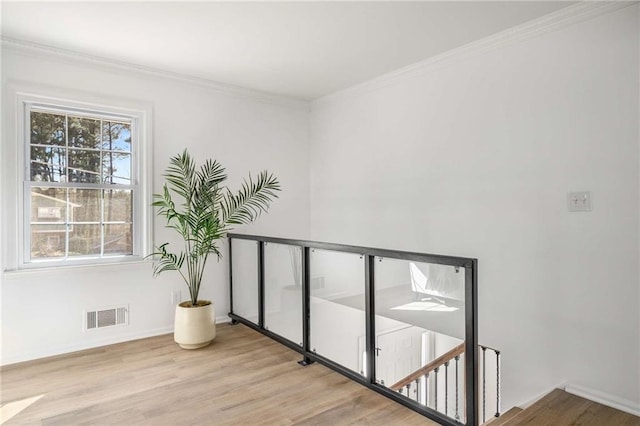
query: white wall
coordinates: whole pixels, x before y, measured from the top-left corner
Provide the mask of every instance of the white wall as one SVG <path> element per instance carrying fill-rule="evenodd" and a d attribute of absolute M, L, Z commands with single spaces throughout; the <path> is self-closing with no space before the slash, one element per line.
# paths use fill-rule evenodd
<path fill-rule="evenodd" d="M 479 335 L 481 343 L 502 349 L 504 408 L 520 403 L 563 382 L 597 390 L 629 407 L 640 407 L 639 217 L 639 22 L 637 5 L 482 53 L 470 54 L 392 79 L 385 79 L 315 101 L 311 113 L 311 238 L 335 242 L 479 258 Z M 566 195 L 569 190 L 592 190 L 595 209 L 589 213 L 568 213 Z"/>
<path fill-rule="evenodd" d="M 170 157 L 186 147 L 197 158 L 214 157 L 226 166 L 233 189 L 249 171 L 256 172 L 266 168 L 280 178 L 283 190 L 271 210 L 256 223 L 238 231 L 275 236 L 308 238 L 309 199 L 308 188 L 308 108 L 305 103 L 255 98 L 209 88 L 188 82 L 111 67 L 101 64 L 3 46 L 2 57 L 3 97 L 11 85 L 39 85 L 45 92 L 50 90 L 64 93 L 121 99 L 153 105 L 153 159 L 154 191 L 161 189 L 161 175 Z M 169 273 L 153 280 L 150 263 L 146 262 L 121 266 L 108 266 L 40 272 L 5 272 L 2 277 L 1 307 L 2 311 L 2 343 L 1 362 L 5 364 L 143 336 L 172 331 L 173 309 L 170 296 L 173 289 L 181 289 L 183 299 L 188 297 L 187 289 L 177 276 Z M 89 332 L 82 332 L 82 311 L 86 308 L 107 306 L 127 302 L 131 309 L 129 326 Z M 16 202 L 12 196 L 15 179 L 12 172 L 10 152 L 15 141 L 9 139 L 11 126 L 6 109 L 15 101 L 3 99 L 2 209 L 4 219 Z M 214 300 L 217 316 L 224 317 L 228 311 L 227 268 L 226 259 L 217 264 L 214 259 L 209 266 L 201 296 Z M 159 222 L 154 225 L 156 242 L 176 241 Z M 2 230 L 3 240 L 13 234 L 7 230 Z"/>
<path fill-rule="evenodd" d="M 153 143 L 154 189 L 160 188 L 160 175 L 171 156 L 186 147 L 197 157 L 212 156 L 225 163 L 234 185 L 248 172 L 268 168 L 279 176 L 285 190 L 268 215 L 242 232 L 475 257 L 480 260 L 480 342 L 503 350 L 504 407 L 519 403 L 563 381 L 600 392 L 629 406 L 640 402 L 639 229 L 640 185 L 638 137 L 639 105 L 638 5 L 560 30 L 462 59 L 364 90 L 346 92 L 314 103 L 310 130 L 306 108 L 287 102 L 266 102 L 213 90 L 198 85 L 66 58 L 2 49 L 3 107 L 7 84 L 15 81 L 93 95 L 114 97 L 153 104 Z M 113 267 L 75 268 L 52 272 L 0 273 L 3 364 L 169 331 L 174 317 L 169 294 L 174 289 L 186 290 L 174 275 L 153 280 L 149 263 Z M 131 324 L 126 327 L 82 333 L 82 309 L 119 303 L 131 304 Z M 203 297 L 215 299 L 219 317 L 227 313 L 226 264 L 211 263 Z M 3 220 L 13 201 L 6 190 L 16 179 L 7 172 L 7 129 L 12 125 L 3 111 L 1 199 Z M 595 207 L 592 213 L 567 213 L 565 196 L 568 190 L 593 190 Z M 161 225 L 155 224 L 157 242 L 171 238 Z M 4 242 L 10 234 L 3 227 L 0 237 Z"/>

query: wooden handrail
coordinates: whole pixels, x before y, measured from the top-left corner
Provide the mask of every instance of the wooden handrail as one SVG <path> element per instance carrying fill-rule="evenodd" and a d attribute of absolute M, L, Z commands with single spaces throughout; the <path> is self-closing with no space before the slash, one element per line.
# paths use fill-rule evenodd
<path fill-rule="evenodd" d="M 465 351 L 465 343 L 460 344 L 427 364 L 399 381 L 389 388 L 396 391 L 399 390 L 408 384 L 438 368 L 447 362 L 464 353 Z"/>

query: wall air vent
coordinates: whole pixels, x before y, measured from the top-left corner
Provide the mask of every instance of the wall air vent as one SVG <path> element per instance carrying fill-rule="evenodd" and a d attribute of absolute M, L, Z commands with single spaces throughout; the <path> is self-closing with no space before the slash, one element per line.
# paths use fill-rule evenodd
<path fill-rule="evenodd" d="M 124 325 L 128 325 L 128 316 L 129 310 L 127 305 L 119 306 L 95 310 L 88 310 L 85 314 L 85 330 L 89 330 Z"/>

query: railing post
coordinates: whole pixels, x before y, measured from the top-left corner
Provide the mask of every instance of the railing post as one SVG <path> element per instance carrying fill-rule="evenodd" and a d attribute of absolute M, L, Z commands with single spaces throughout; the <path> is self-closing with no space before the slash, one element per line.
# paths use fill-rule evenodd
<path fill-rule="evenodd" d="M 258 254 L 257 258 L 258 266 L 258 326 L 264 330 L 264 312 L 265 308 L 264 287 L 264 241 L 258 241 L 258 248 L 257 246 Z"/>
<path fill-rule="evenodd" d="M 449 361 L 448 361 L 444 363 L 445 369 L 445 399 L 444 403 L 445 407 L 445 415 L 448 415 L 448 378 L 449 372 L 448 374 Z"/>
<path fill-rule="evenodd" d="M 494 351 L 496 355 L 496 410 L 495 417 L 499 417 L 500 415 L 500 360 L 500 351 L 496 350 L 494 350 Z"/>
<path fill-rule="evenodd" d="M 454 417 L 457 422 L 460 418 L 459 413 L 459 363 L 460 357 L 458 354 L 455 358 L 455 417 Z"/>
<path fill-rule="evenodd" d="M 478 426 L 478 362 L 477 311 L 477 260 L 473 259 L 465 265 L 465 370 L 465 401 L 466 425 L 471 426 Z"/>
<path fill-rule="evenodd" d="M 303 340 L 303 360 L 299 361 L 299 364 L 304 366 L 312 364 L 314 361 L 310 359 L 308 355 L 311 351 L 310 344 L 310 266 L 309 247 L 303 246 L 301 251 L 302 259 L 301 265 L 302 271 L 302 308 Z"/>
<path fill-rule="evenodd" d="M 438 410 L 438 377 L 439 367 L 436 367 L 434 370 L 434 408 L 437 412 Z"/>
<path fill-rule="evenodd" d="M 482 353 L 482 422 L 485 423 L 486 421 L 486 350 L 487 348 L 483 346 L 480 346 Z"/>
<path fill-rule="evenodd" d="M 233 273 L 232 250 L 232 238 L 228 236 L 228 254 L 229 276 L 229 314 L 234 314 L 233 307 Z M 233 324 L 237 324 L 237 321 L 233 318 L 231 322 Z"/>
<path fill-rule="evenodd" d="M 428 373 L 424 376 L 425 386 L 425 406 L 429 407 L 429 381 L 430 373 Z"/>
<path fill-rule="evenodd" d="M 365 321 L 366 337 L 365 342 L 367 366 L 365 374 L 370 384 L 376 384 L 376 360 L 375 309 L 374 268 L 374 256 L 367 255 L 364 257 L 365 261 Z"/>

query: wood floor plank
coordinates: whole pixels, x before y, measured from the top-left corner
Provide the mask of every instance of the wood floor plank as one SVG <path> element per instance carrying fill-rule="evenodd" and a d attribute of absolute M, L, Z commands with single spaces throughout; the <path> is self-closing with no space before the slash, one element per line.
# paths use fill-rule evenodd
<path fill-rule="evenodd" d="M 158 336 L 0 368 L 0 401 L 4 407 L 24 400 L 31 404 L 7 421 L 7 425 L 195 425 L 343 425 L 356 424 L 379 425 L 436 425 L 424 417 L 368 389 L 317 363 L 304 367 L 298 366 L 299 354 L 243 325 L 232 326 L 227 324 L 218 326 L 218 336 L 212 345 L 195 351 L 184 351 L 174 343 L 171 335 Z M 561 391 L 556 390 L 532 406 L 514 416 L 497 419 L 495 424 L 516 425 L 590 426 L 640 426 L 639 418 Z"/>
<path fill-rule="evenodd" d="M 101 424 L 153 425 L 194 424 L 234 425 L 355 424 L 388 425 L 398 421 L 404 425 L 435 424 L 424 417 L 318 364 L 302 367 L 297 364 L 300 355 L 244 326 L 219 325 L 217 338 L 211 346 L 195 351 L 181 350 L 173 341 L 171 335 L 160 336 L 4 367 L 0 371 L 2 378 L 0 399 L 3 405 L 41 395 L 42 397 L 6 422 L 7 425 L 78 425 Z"/>
<path fill-rule="evenodd" d="M 640 418 L 624 412 L 594 402 L 568 393 L 560 389 L 556 389 L 537 402 L 520 413 L 512 419 L 503 424 L 510 426 L 530 425 L 535 426 L 545 425 L 562 426 L 640 426 Z"/>
<path fill-rule="evenodd" d="M 522 408 L 514 407 L 509 410 L 501 415 L 500 417 L 496 418 L 495 417 L 491 419 L 487 422 L 492 426 L 502 426 L 508 424 L 508 422 L 518 415 L 523 411 Z"/>

